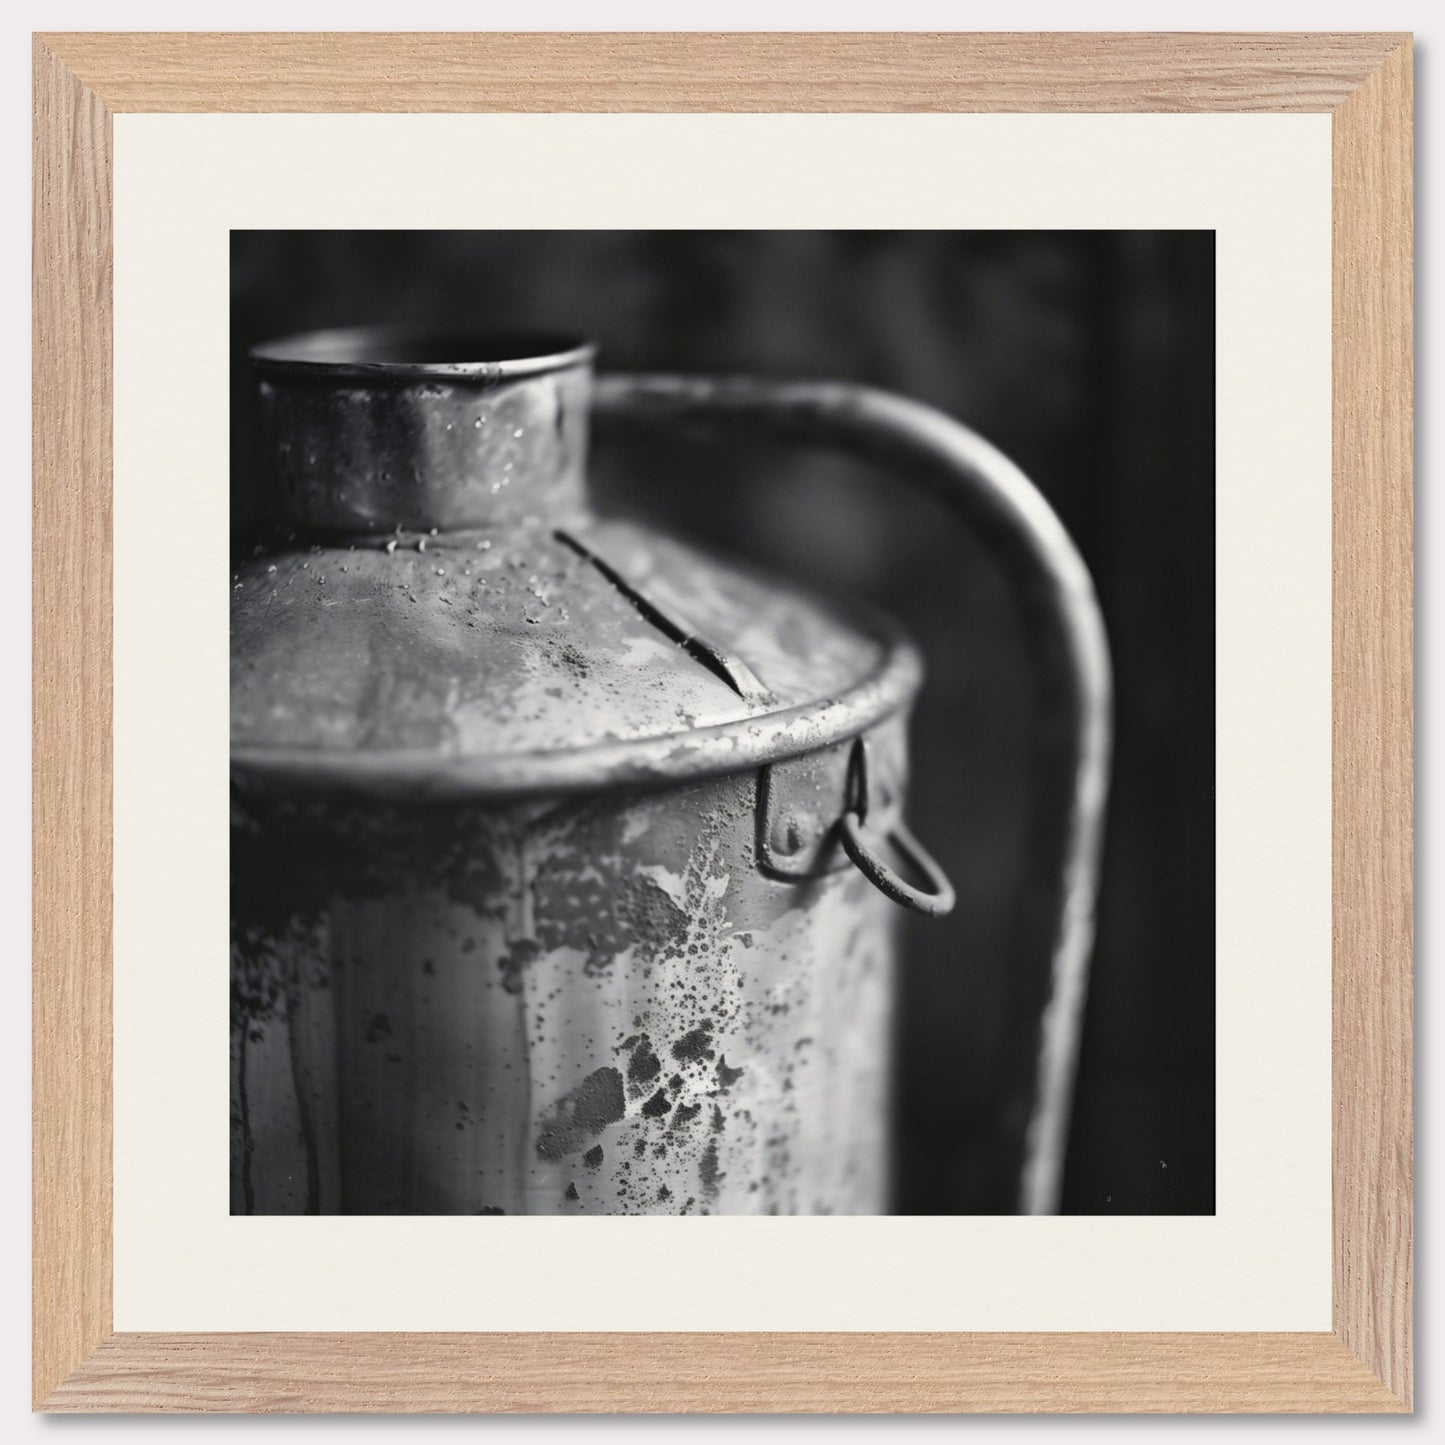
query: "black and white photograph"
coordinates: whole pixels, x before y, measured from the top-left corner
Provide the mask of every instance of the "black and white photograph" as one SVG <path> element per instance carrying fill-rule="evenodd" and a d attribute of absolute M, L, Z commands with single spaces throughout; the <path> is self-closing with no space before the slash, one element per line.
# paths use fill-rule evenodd
<path fill-rule="evenodd" d="M 239 1215 L 1211 1215 L 1215 1210 L 1215 247 L 1211 231 L 285 231 L 231 232 L 230 923 L 230 1211 Z"/>

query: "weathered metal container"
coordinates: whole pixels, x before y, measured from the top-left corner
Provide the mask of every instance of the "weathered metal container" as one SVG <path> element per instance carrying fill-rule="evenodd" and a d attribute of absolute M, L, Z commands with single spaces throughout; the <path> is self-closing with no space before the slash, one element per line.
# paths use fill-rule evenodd
<path fill-rule="evenodd" d="M 952 890 L 903 826 L 907 712 L 921 676 L 917 656 L 891 625 L 861 610 L 842 610 L 638 525 L 595 516 L 583 480 L 590 415 L 597 406 L 632 421 L 764 416 L 788 429 L 786 399 L 663 379 L 612 379 L 594 390 L 590 349 L 524 338 L 450 339 L 371 331 L 319 333 L 257 348 L 265 503 L 279 539 L 238 563 L 232 594 L 232 1211 L 252 1213 L 876 1213 L 886 1209 L 890 1036 L 899 903 L 935 914 L 951 906 Z M 818 431 L 805 396 L 792 421 Z"/>

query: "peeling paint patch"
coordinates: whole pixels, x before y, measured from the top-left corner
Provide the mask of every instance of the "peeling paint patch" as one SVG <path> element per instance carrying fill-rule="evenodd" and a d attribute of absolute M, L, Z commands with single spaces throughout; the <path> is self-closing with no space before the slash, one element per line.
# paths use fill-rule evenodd
<path fill-rule="evenodd" d="M 734 1068 L 727 1066 L 725 1056 L 719 1058 L 717 1065 L 717 1074 L 721 1088 L 725 1091 L 738 1081 L 743 1075 L 744 1071 L 742 1067 Z"/>
<path fill-rule="evenodd" d="M 561 1099 L 546 1116 L 536 1142 L 536 1151 L 544 1159 L 557 1160 L 582 1148 L 589 1138 L 599 1134 L 610 1124 L 622 1118 L 625 1106 L 622 1078 L 615 1068 L 605 1067 L 592 1072 L 573 1090 Z"/>
<path fill-rule="evenodd" d="M 705 1199 L 714 1200 L 718 1197 L 720 1179 L 725 1177 L 719 1168 L 717 1144 L 715 1140 L 710 1140 L 699 1162 L 699 1177 Z"/>
<path fill-rule="evenodd" d="M 711 1059 L 716 1055 L 713 1046 L 713 1024 L 711 1019 L 704 1019 L 697 1027 L 689 1031 L 674 1043 L 671 1051 L 674 1058 L 680 1061 L 700 1062 Z"/>
<path fill-rule="evenodd" d="M 648 1037 L 645 1033 L 637 1037 L 627 1071 L 628 1083 L 638 1088 L 649 1083 L 659 1075 L 661 1068 L 661 1063 L 650 1042 Z"/>
<path fill-rule="evenodd" d="M 536 960 L 543 951 L 542 944 L 532 938 L 513 941 L 509 953 L 498 959 L 504 987 L 509 993 L 520 994 L 523 988 L 523 974 L 527 966 Z"/>

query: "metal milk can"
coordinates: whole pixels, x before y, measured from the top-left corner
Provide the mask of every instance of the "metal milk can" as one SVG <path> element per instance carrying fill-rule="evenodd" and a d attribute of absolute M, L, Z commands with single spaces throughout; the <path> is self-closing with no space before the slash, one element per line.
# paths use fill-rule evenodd
<path fill-rule="evenodd" d="M 852 385 L 592 374 L 592 348 L 536 337 L 461 338 L 366 330 L 317 333 L 257 347 L 263 498 L 278 539 L 238 563 L 232 587 L 232 1211 L 252 1214 L 882 1213 L 887 1208 L 890 1039 L 898 925 L 904 909 L 944 914 L 954 891 L 904 822 L 908 712 L 921 676 L 919 657 L 891 623 L 714 559 L 645 525 L 597 516 L 583 476 L 591 418 L 858 451 L 938 489 L 992 537 L 1019 590 L 1042 678 L 1031 927 L 1053 970 L 1023 1207 L 1052 1207 L 1090 932 L 1107 742 L 1107 657 L 1087 575 L 1054 516 L 1016 468 L 952 419 L 903 399 Z"/>

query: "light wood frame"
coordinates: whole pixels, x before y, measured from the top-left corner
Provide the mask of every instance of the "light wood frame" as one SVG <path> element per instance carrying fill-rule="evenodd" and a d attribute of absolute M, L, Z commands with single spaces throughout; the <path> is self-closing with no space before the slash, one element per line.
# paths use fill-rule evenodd
<path fill-rule="evenodd" d="M 1412 49 L 1409 35 L 879 34 L 313 34 L 53 34 L 34 39 L 34 531 L 46 544 L 34 556 L 34 1403 L 49 1411 L 1408 1411 L 1412 1398 Z M 1333 118 L 1333 1332 L 1289 1334 L 119 1334 L 112 1331 L 111 1042 L 111 115 L 130 112 L 551 111 L 1180 111 L 1329 112 Z"/>

